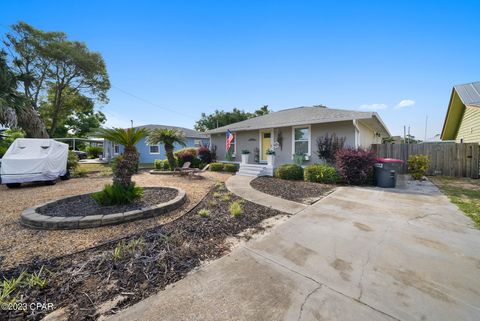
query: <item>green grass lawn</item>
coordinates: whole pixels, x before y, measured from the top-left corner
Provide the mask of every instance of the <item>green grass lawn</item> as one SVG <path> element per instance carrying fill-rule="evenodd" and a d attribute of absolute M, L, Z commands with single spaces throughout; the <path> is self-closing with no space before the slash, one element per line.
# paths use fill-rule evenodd
<path fill-rule="evenodd" d="M 456 204 L 463 212 L 475 222 L 476 226 L 480 229 L 480 180 L 476 179 L 448 177 L 430 177 L 431 181 L 440 188 L 443 193 L 448 196 L 452 203 Z"/>
<path fill-rule="evenodd" d="M 94 173 L 99 172 L 106 175 L 111 174 L 112 172 L 110 164 L 94 164 L 80 163 L 78 167 L 78 171 L 81 171 L 87 173 Z M 142 163 L 140 164 L 139 165 L 139 169 L 153 169 L 155 164 L 151 163 Z"/>

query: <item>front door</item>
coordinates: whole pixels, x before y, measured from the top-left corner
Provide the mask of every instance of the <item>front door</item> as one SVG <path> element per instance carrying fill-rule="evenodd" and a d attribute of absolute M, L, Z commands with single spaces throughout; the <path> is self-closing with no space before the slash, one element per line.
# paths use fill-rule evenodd
<path fill-rule="evenodd" d="M 269 148 L 271 148 L 271 132 L 269 131 L 261 131 L 261 161 L 267 162 L 267 155 L 266 153 Z"/>

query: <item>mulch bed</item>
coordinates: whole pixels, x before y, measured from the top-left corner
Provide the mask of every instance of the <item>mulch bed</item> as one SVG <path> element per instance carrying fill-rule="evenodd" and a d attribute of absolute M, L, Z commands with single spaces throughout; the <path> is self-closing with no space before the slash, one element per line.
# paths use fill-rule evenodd
<path fill-rule="evenodd" d="M 49 216 L 59 216 L 63 217 L 80 216 L 103 215 L 126 212 L 152 206 L 166 202 L 175 198 L 178 194 L 177 190 L 168 188 L 158 187 L 154 188 L 145 188 L 143 196 L 138 200 L 130 204 L 107 206 L 100 206 L 91 196 L 91 194 L 86 194 L 65 198 L 39 208 L 36 211 L 41 214 Z"/>
<path fill-rule="evenodd" d="M 287 180 L 270 177 L 258 177 L 250 182 L 253 188 L 267 194 L 289 200 L 305 204 L 312 204 L 331 192 L 335 186 L 331 185 L 310 182 Z"/>
<path fill-rule="evenodd" d="M 89 249 L 66 256 L 42 261 L 34 261 L 27 265 L 18 266 L 7 271 L 0 272 L 0 279 L 16 277 L 23 271 L 30 273 L 37 272 L 43 267 L 47 282 L 45 287 L 22 285 L 12 295 L 17 295 L 17 302 L 26 303 L 27 308 L 31 302 L 53 303 L 56 309 L 65 307 L 70 320 L 94 320 L 104 314 L 114 313 L 119 309 L 133 304 L 163 289 L 168 285 L 182 279 L 185 275 L 204 261 L 218 258 L 229 252 L 229 245 L 224 241 L 229 237 L 236 235 L 250 227 L 254 231 L 261 230 L 260 221 L 284 213 L 243 200 L 227 192 L 223 184 L 217 184 L 198 205 L 186 214 L 175 221 L 154 228 L 121 240 L 114 241 Z M 0 320 L 39 320 L 51 311 L 26 309 L 26 311 L 12 311 L 0 310 Z M 237 217 L 231 216 L 229 209 L 232 201 L 239 201 L 244 213 Z M 101 311 L 106 302 L 115 298 L 119 300 L 105 311 Z M 209 210 L 208 217 L 201 217 L 198 213 L 201 208 Z"/>

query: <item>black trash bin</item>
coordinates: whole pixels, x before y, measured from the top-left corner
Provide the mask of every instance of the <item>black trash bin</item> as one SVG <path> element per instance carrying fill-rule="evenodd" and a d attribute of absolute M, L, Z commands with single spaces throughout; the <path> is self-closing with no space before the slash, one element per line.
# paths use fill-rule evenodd
<path fill-rule="evenodd" d="M 398 159 L 386 158 L 377 158 L 375 165 L 375 180 L 376 186 L 386 188 L 394 188 L 396 185 L 397 173 L 400 169 L 404 161 Z"/>

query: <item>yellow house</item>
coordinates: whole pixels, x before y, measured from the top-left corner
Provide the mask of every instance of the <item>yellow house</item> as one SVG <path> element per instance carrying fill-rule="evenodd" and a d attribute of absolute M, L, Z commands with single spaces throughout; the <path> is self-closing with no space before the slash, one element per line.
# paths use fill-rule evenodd
<path fill-rule="evenodd" d="M 458 143 L 480 143 L 480 81 L 466 84 L 454 86 L 451 95 L 447 113 L 444 123 L 441 136 L 441 140 L 454 140 Z"/>

